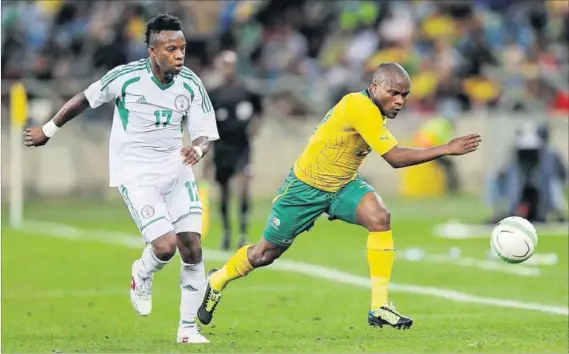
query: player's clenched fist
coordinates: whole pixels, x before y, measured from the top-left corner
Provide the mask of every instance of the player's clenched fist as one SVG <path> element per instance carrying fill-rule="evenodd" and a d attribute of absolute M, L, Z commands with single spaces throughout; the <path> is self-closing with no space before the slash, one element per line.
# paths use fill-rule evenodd
<path fill-rule="evenodd" d="M 450 141 L 447 145 L 447 155 L 461 155 L 466 154 L 472 152 L 476 150 L 480 144 L 481 138 L 479 134 L 472 134 L 465 136 L 456 138 Z"/>
<path fill-rule="evenodd" d="M 29 127 L 24 132 L 25 137 L 24 142 L 26 146 L 35 146 L 37 147 L 45 145 L 49 139 L 45 134 L 42 127 Z"/>
<path fill-rule="evenodd" d="M 200 154 L 201 150 L 199 147 L 193 147 L 187 148 L 185 147 L 181 149 L 181 154 L 184 164 L 189 165 L 193 165 L 197 163 L 201 158 L 202 154 Z"/>

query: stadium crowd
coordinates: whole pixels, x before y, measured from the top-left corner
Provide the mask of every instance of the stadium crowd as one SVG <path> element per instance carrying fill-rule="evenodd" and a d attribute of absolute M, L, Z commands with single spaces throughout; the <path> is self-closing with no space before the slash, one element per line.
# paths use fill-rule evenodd
<path fill-rule="evenodd" d="M 562 1 L 516 1 L 512 0 L 434 1 L 274 1 L 174 1 L 160 2 L 140 1 L 116 2 L 49 0 L 51 1 L 2 2 L 2 79 L 68 80 L 80 78 L 93 81 L 115 66 L 147 56 L 144 38 L 145 22 L 158 12 L 169 12 L 181 18 L 188 39 L 187 66 L 203 77 L 207 85 L 215 86 L 216 73 L 212 66 L 214 55 L 227 48 L 239 53 L 241 74 L 266 83 L 265 94 L 281 94 L 278 84 L 284 76 L 296 81 L 290 87 L 306 87 L 307 92 L 325 96 L 326 103 L 333 102 L 347 92 L 361 89 L 375 67 L 381 62 L 394 61 L 403 64 L 413 78 L 413 90 L 407 109 L 428 114 L 440 112 L 448 117 L 480 107 L 497 107 L 509 110 L 545 109 L 550 112 L 567 112 L 569 108 L 568 88 L 566 79 L 568 71 L 569 5 Z"/>

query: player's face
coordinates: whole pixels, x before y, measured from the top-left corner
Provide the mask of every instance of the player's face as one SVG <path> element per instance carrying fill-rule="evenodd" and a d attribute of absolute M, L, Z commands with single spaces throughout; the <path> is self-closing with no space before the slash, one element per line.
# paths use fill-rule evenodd
<path fill-rule="evenodd" d="M 395 118 L 399 112 L 403 107 L 406 100 L 410 92 L 410 83 L 407 78 L 396 75 L 391 75 L 393 76 L 381 82 L 373 82 L 370 89 L 372 98 L 374 102 L 378 107 L 384 116 L 391 119 Z"/>
<path fill-rule="evenodd" d="M 185 37 L 181 31 L 162 31 L 156 35 L 155 46 L 150 46 L 149 51 L 151 57 L 153 57 L 163 73 L 167 75 L 176 75 L 182 70 L 184 63 L 186 44 Z"/>

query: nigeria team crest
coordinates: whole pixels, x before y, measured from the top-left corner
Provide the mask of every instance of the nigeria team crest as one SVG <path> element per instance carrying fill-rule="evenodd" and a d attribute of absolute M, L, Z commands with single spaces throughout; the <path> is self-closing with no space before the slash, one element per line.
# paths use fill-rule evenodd
<path fill-rule="evenodd" d="M 147 219 L 152 217 L 155 213 L 155 209 L 151 206 L 149 205 L 145 205 L 141 210 L 141 214 L 143 218 Z"/>
<path fill-rule="evenodd" d="M 188 110 L 189 108 L 190 102 L 188 98 L 186 96 L 182 95 L 178 95 L 175 99 L 174 103 L 177 110 L 180 111 L 184 112 Z"/>

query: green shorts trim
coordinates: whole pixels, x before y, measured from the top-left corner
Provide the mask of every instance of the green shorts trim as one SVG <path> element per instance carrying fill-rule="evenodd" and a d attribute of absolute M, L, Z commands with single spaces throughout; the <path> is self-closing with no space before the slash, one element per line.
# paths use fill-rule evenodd
<path fill-rule="evenodd" d="M 273 200 L 272 211 L 268 218 L 264 234 L 265 239 L 278 246 L 288 248 L 297 236 L 313 227 L 316 219 L 324 213 L 328 214 L 330 220 L 339 219 L 352 224 L 357 224 L 356 215 L 356 209 L 364 195 L 370 192 L 375 192 L 374 188 L 365 181 L 359 175 L 339 190 L 335 192 L 327 192 L 316 188 L 305 183 L 297 178 L 292 169 L 284 183 L 277 193 Z"/>

